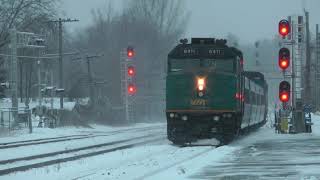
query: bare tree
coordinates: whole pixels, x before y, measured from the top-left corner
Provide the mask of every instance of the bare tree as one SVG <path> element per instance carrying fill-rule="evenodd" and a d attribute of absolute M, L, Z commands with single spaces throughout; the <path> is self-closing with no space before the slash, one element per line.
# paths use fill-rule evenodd
<path fill-rule="evenodd" d="M 150 23 L 154 25 L 154 26 L 159 32 L 162 36 L 172 37 L 181 35 L 185 30 L 189 14 L 185 9 L 185 1 L 179 0 L 130 0 L 129 12 L 130 16 L 134 18 L 141 18 L 145 21 Z"/>
<path fill-rule="evenodd" d="M 128 5 L 120 14 L 112 10 L 113 4 L 92 11 L 93 23 L 84 31 L 78 33 L 74 38 L 73 47 L 84 52 L 93 53 L 103 53 L 105 56 L 92 63 L 92 70 L 94 78 L 105 80 L 109 85 L 102 91 L 107 98 L 110 99 L 112 104 L 116 106 L 121 102 L 120 93 L 120 51 L 129 45 L 133 45 L 137 53 L 135 60 L 137 70 L 138 96 L 143 97 L 156 97 L 153 99 L 150 98 L 147 103 L 144 99 L 138 99 L 140 104 L 135 107 L 142 109 L 150 103 L 159 104 L 160 99 L 164 99 L 164 79 L 164 75 L 167 55 L 170 49 L 183 34 L 186 28 L 188 17 L 188 13 L 185 9 L 184 1 L 180 0 L 129 0 Z M 70 88 L 74 94 L 80 94 L 81 88 L 77 88 L 82 77 L 73 75 L 76 73 L 80 74 L 84 72 L 83 66 L 81 71 L 75 72 L 75 68 L 68 72 L 68 76 L 73 77 L 68 79 L 73 79 Z M 162 113 L 161 108 L 157 109 Z M 75 66 L 69 65 L 70 68 Z"/>
<path fill-rule="evenodd" d="M 4 67 L 4 61 L 0 56 L 0 83 L 4 83 L 6 80 L 7 73 Z M 0 98 L 6 97 L 5 96 L 5 87 L 1 86 L 0 87 Z"/>
<path fill-rule="evenodd" d="M 24 30 L 32 26 L 38 25 L 44 25 L 45 19 L 53 16 L 57 12 L 56 10 L 57 0 L 1 0 L 0 3 L 0 48 L 7 44 L 9 41 L 8 36 L 9 38 L 9 30 L 14 27 L 19 30 Z"/>

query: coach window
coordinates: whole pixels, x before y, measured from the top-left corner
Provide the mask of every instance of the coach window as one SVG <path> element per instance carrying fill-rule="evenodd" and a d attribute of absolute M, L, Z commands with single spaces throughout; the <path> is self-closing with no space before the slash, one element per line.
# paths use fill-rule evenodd
<path fill-rule="evenodd" d="M 251 91 L 250 96 L 250 104 L 253 105 L 255 104 L 255 97 L 254 99 L 255 96 L 253 91 Z"/>
<path fill-rule="evenodd" d="M 249 90 L 247 89 L 245 89 L 244 98 L 246 104 L 249 104 L 250 103 Z"/>
<path fill-rule="evenodd" d="M 226 72 L 230 72 L 231 73 L 235 72 L 235 66 L 234 62 L 236 62 L 232 59 L 203 59 L 201 60 L 200 61 L 200 66 L 206 68 L 210 71 Z"/>
<path fill-rule="evenodd" d="M 254 99 L 254 103 L 252 104 L 257 105 L 257 94 L 255 93 L 253 93 Z"/>

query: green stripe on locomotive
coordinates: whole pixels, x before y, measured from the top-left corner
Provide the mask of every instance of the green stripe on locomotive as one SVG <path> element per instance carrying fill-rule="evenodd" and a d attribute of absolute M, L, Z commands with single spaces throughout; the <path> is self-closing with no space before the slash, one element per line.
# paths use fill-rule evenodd
<path fill-rule="evenodd" d="M 203 97 L 198 96 L 195 83 L 197 75 L 191 73 L 185 74 L 181 74 L 173 73 L 167 76 L 166 87 L 166 101 L 167 109 L 169 110 L 184 109 L 182 110 L 199 109 L 203 109 L 226 110 L 235 110 L 237 107 L 236 98 L 235 100 L 237 78 L 232 75 L 227 75 L 215 73 L 206 74 L 207 83 L 206 86 L 206 91 Z M 198 105 L 196 102 L 198 99 Z"/>

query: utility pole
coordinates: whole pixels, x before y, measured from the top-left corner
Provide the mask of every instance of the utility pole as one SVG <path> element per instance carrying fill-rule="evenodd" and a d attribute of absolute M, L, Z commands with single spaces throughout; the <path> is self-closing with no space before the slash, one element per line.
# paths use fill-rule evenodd
<path fill-rule="evenodd" d="M 319 24 L 317 24 L 316 27 L 316 71 L 315 69 L 316 77 L 316 89 L 315 87 L 316 93 L 316 98 L 315 96 L 316 102 L 316 111 L 320 109 L 320 39 L 319 28 Z"/>
<path fill-rule="evenodd" d="M 63 23 L 72 22 L 77 22 L 80 20 L 74 19 L 64 19 L 60 18 L 57 20 L 50 21 L 48 22 L 53 22 L 58 23 L 59 33 L 59 89 L 63 89 L 63 56 L 62 49 L 63 51 L 62 43 L 63 45 L 62 41 L 63 37 L 62 26 Z M 62 93 L 60 93 L 60 109 L 63 109 L 63 100 L 64 94 Z"/>
<path fill-rule="evenodd" d="M 21 60 L 19 62 L 19 71 L 20 77 L 19 81 L 20 83 L 19 87 L 20 93 L 20 101 L 22 104 L 23 100 L 23 79 L 22 81 L 23 77 L 23 64 Z"/>
<path fill-rule="evenodd" d="M 311 56 L 310 39 L 309 22 L 309 12 L 305 11 L 306 23 L 306 62 L 305 79 L 305 98 L 305 104 L 311 104 L 311 95 L 310 78 L 310 66 Z"/>
<path fill-rule="evenodd" d="M 18 92 L 17 84 L 18 82 L 18 73 L 17 75 L 18 70 L 17 53 L 17 33 L 16 29 L 12 29 L 10 33 L 11 47 L 11 56 L 12 54 L 10 65 L 12 66 L 10 67 L 11 71 L 10 75 L 11 83 L 10 81 L 12 100 L 12 105 L 13 115 L 15 122 L 17 119 L 18 101 L 17 91 Z"/>
<path fill-rule="evenodd" d="M 86 58 L 87 68 L 87 72 L 89 87 L 89 94 L 91 102 L 91 105 L 95 104 L 95 99 L 94 90 L 93 86 L 95 82 L 93 82 L 92 72 L 91 69 L 91 65 L 90 61 L 94 58 L 98 58 L 104 56 L 103 54 L 99 55 L 94 55 L 90 56 L 88 55 L 84 58 Z M 75 60 L 80 60 L 83 58 L 75 58 L 77 59 L 72 59 Z"/>
<path fill-rule="evenodd" d="M 91 69 L 91 65 L 90 63 L 91 59 L 96 58 L 103 56 L 104 55 L 98 55 L 88 56 L 87 54 L 86 58 L 87 62 L 87 68 L 88 76 L 90 91 L 89 89 L 90 93 L 90 98 L 92 102 L 91 103 L 91 104 L 95 104 L 95 99 L 93 86 L 94 82 L 93 81 Z"/>
<path fill-rule="evenodd" d="M 41 108 L 42 104 L 42 96 L 41 92 L 42 94 L 41 89 L 41 62 L 38 58 L 37 62 L 38 70 L 38 96 L 39 108 Z"/>
<path fill-rule="evenodd" d="M 62 60 L 63 62 L 62 51 L 62 20 L 63 19 L 59 18 L 59 22 L 58 26 L 59 30 L 59 53 L 58 51 L 59 55 L 59 89 L 62 89 L 63 87 L 63 64 Z M 60 109 L 63 109 L 63 98 L 64 96 L 62 92 L 60 95 Z"/>

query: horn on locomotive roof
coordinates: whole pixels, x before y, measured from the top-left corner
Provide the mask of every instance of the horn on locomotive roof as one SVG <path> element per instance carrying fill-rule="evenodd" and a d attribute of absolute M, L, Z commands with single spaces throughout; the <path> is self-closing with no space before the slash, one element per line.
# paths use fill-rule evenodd
<path fill-rule="evenodd" d="M 207 38 L 192 38 L 191 41 L 192 44 L 214 44 L 221 45 L 225 45 L 227 44 L 227 40 L 223 39 Z"/>
<path fill-rule="evenodd" d="M 184 38 L 186 39 L 180 39 L 180 43 L 183 44 L 187 44 L 188 43 L 188 39 Z"/>

